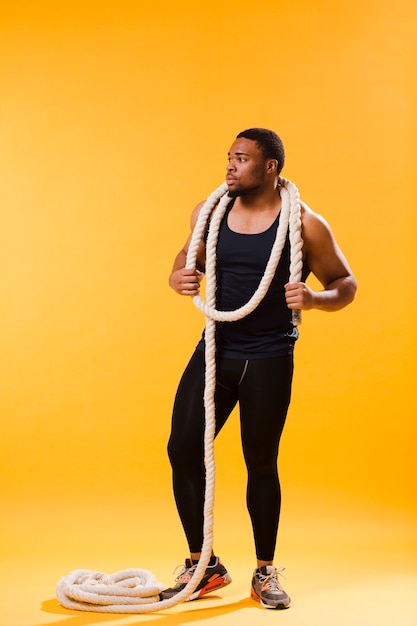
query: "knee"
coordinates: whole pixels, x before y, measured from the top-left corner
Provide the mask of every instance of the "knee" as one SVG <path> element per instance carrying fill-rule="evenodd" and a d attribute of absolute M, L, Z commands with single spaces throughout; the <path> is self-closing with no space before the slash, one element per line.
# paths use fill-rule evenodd
<path fill-rule="evenodd" d="M 248 475 L 255 477 L 263 478 L 270 477 L 276 477 L 278 473 L 277 462 L 277 457 L 275 454 L 270 456 L 266 455 L 246 455 L 245 459 Z"/>
<path fill-rule="evenodd" d="M 168 456 L 171 465 L 173 469 L 187 468 L 191 471 L 195 468 L 200 468 L 204 463 L 204 454 L 202 445 L 195 443 L 189 446 L 188 442 L 178 441 L 172 437 L 169 440 L 167 448 Z"/>
<path fill-rule="evenodd" d="M 169 460 L 172 467 L 173 467 L 177 466 L 182 457 L 183 453 L 183 452 L 180 446 L 176 445 L 176 443 L 172 440 L 172 436 L 168 442 L 167 451 Z"/>
<path fill-rule="evenodd" d="M 247 466 L 249 476 L 263 479 L 270 478 L 274 479 L 278 476 L 278 472 L 276 464 L 275 465 L 260 463 L 254 464 L 256 465 Z"/>
<path fill-rule="evenodd" d="M 255 439 L 243 441 L 243 449 L 245 462 L 248 470 L 254 473 L 262 475 L 270 474 L 275 472 L 277 468 L 279 441 L 272 437 L 269 439 L 265 437 L 261 439 Z"/>

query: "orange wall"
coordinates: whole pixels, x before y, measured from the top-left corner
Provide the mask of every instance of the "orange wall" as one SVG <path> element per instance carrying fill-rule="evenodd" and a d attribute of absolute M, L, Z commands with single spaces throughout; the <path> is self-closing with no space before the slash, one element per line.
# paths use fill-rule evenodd
<path fill-rule="evenodd" d="M 305 313 L 298 347 L 294 396 L 282 450 L 281 469 L 289 486 L 312 493 L 322 491 L 401 511 L 412 511 L 416 469 L 413 454 L 416 431 L 414 396 L 416 335 L 413 263 L 416 246 L 416 167 L 415 4 L 412 0 L 362 2 L 281 2 L 197 2 L 76 2 L 14 2 L 0 8 L 0 190 L 1 326 L 0 375 L 3 491 L 6 499 L 80 494 L 164 497 L 171 491 L 165 451 L 172 401 L 178 379 L 205 322 L 189 300 L 178 298 L 166 285 L 173 258 L 186 237 L 191 208 L 222 182 L 228 149 L 236 133 L 249 126 L 273 127 L 283 138 L 288 151 L 284 175 L 296 182 L 305 201 L 328 219 L 357 276 L 359 288 L 356 304 L 337 314 Z M 242 468 L 236 426 L 231 425 L 219 443 L 220 465 Z M 238 469 L 223 477 L 226 485 L 237 479 Z"/>

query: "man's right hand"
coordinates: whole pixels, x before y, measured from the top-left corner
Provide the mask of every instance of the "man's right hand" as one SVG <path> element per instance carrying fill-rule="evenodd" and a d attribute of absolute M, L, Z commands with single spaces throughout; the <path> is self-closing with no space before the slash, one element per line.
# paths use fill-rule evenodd
<path fill-rule="evenodd" d="M 182 268 L 172 272 L 169 278 L 169 286 L 178 294 L 192 297 L 200 294 L 200 283 L 204 276 L 204 273 L 196 269 L 190 269 Z"/>

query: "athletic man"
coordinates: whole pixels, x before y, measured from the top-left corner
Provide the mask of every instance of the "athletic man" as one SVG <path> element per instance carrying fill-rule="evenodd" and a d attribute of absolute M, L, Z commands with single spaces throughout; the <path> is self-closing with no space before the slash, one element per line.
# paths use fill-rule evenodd
<path fill-rule="evenodd" d="M 247 505 L 252 523 L 257 562 L 252 578 L 251 596 L 266 608 L 279 609 L 290 607 L 290 599 L 278 580 L 278 572 L 273 563 L 279 520 L 281 497 L 277 466 L 278 448 L 289 405 L 293 370 L 293 352 L 298 333 L 292 322 L 292 310 L 319 309 L 325 311 L 337 311 L 353 301 L 357 283 L 326 221 L 301 202 L 303 250 L 303 269 L 301 282 L 289 283 L 289 243 L 288 236 L 274 277 L 265 297 L 255 310 L 239 321 L 216 323 L 216 435 L 238 402 L 240 411 L 242 445 L 248 474 Z M 226 180 L 231 201 L 222 220 L 217 243 L 217 271 L 216 309 L 235 310 L 247 302 L 255 291 L 262 277 L 275 237 L 281 210 L 280 173 L 284 164 L 284 149 L 281 140 L 273 131 L 258 128 L 242 131 L 232 144 L 228 157 Z M 179 514 L 191 553 L 173 587 L 165 590 L 161 597 L 168 598 L 182 590 L 191 577 L 200 556 L 203 539 L 203 513 L 205 482 L 204 455 L 204 335 L 198 345 L 183 375 L 175 398 L 168 452 L 173 471 L 174 493 Z M 200 243 L 195 270 L 184 269 L 191 235 L 174 261 L 169 283 L 176 293 L 187 296 L 197 296 L 205 267 L 205 236 Z M 218 557 L 213 554 L 202 580 L 190 600 L 231 583 L 231 578 Z M 324 287 L 315 292 L 304 282 L 311 271 Z M 191 230 L 195 226 L 199 212 L 204 203 L 199 203 L 191 215 Z"/>

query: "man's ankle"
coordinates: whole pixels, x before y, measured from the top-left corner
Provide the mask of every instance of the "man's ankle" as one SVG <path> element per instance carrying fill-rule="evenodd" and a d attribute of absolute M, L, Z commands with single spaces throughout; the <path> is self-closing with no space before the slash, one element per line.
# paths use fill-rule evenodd
<path fill-rule="evenodd" d="M 192 565 L 196 565 L 198 563 L 201 556 L 201 553 L 191 553 L 190 556 L 190 562 Z M 217 558 L 214 554 L 212 554 L 208 563 L 208 566 L 212 566 L 216 564 Z"/>

